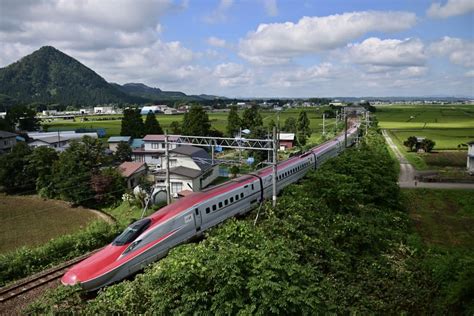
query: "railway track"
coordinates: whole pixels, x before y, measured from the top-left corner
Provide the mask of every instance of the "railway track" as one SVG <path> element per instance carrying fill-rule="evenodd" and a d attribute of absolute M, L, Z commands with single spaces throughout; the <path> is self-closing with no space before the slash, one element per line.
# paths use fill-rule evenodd
<path fill-rule="evenodd" d="M 18 296 L 26 293 L 34 289 L 58 279 L 66 272 L 68 268 L 85 259 L 101 249 L 98 249 L 76 258 L 70 260 L 58 266 L 51 268 L 39 273 L 21 280 L 10 285 L 0 288 L 0 303 L 3 303 L 14 298 Z"/>

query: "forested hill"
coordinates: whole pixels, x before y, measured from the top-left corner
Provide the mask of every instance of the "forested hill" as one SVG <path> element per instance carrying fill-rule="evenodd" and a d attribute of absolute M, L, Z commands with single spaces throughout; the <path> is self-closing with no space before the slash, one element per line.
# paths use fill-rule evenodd
<path fill-rule="evenodd" d="M 11 106 L 1 100 L 15 100 L 14 104 L 19 103 L 28 104 L 34 102 L 39 102 L 51 104 L 56 103 L 65 105 L 86 106 L 109 103 L 143 103 L 161 101 L 201 101 L 217 99 L 218 97 L 207 95 L 194 96 L 177 91 L 163 91 L 158 88 L 152 88 L 140 83 L 128 83 L 123 85 L 109 83 L 95 72 L 75 59 L 50 46 L 45 46 L 5 68 L 0 68 L 0 97 L 0 104 L 6 107 Z"/>
<path fill-rule="evenodd" d="M 141 83 L 128 83 L 123 85 L 111 84 L 118 89 L 130 95 L 147 99 L 154 101 L 195 101 L 212 100 L 220 98 L 215 96 L 209 95 L 186 95 L 185 93 L 177 91 L 164 91 L 158 88 L 153 88 Z"/>

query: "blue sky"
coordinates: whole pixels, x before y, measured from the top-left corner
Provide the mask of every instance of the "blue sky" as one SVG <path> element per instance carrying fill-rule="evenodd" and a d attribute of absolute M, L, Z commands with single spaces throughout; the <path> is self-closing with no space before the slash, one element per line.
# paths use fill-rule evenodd
<path fill-rule="evenodd" d="M 160 0 L 104 0 L 100 1 L 24 0 L 0 0 L 0 67 L 5 66 L 45 45 L 52 45 L 87 65 L 109 81 L 118 83 L 139 82 L 166 90 L 178 90 L 191 94 L 202 93 L 236 97 L 382 96 L 474 95 L 474 0 L 411 1 L 273 0 L 196 0 L 182 1 Z"/>

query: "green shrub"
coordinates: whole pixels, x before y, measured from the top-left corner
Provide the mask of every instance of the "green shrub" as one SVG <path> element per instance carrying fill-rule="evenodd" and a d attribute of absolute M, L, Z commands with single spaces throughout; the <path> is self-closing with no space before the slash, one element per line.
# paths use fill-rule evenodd
<path fill-rule="evenodd" d="M 66 235 L 54 239 L 42 246 L 35 248 L 22 247 L 15 251 L 6 254 L 0 255 L 0 287 L 9 282 L 19 279 L 59 263 L 78 256 L 105 245 L 113 239 L 119 232 L 119 228 L 106 223 L 97 221 L 90 224 L 86 229 L 74 234 Z"/>

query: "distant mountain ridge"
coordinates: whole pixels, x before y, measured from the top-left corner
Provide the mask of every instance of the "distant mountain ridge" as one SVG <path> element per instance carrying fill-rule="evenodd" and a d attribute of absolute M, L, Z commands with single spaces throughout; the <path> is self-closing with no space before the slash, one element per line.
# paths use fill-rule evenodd
<path fill-rule="evenodd" d="M 34 102 L 80 106 L 90 106 L 99 104 L 116 103 L 120 104 L 135 103 L 140 104 L 159 101 L 194 101 L 211 100 L 217 98 L 213 96 L 189 96 L 181 92 L 163 91 L 158 88 L 152 88 L 140 83 L 130 83 L 122 85 L 109 83 L 98 74 L 75 59 L 50 46 L 45 46 L 4 68 L 0 68 L 0 95 L 4 95 L 0 100 L 13 100 L 26 104 Z"/>

